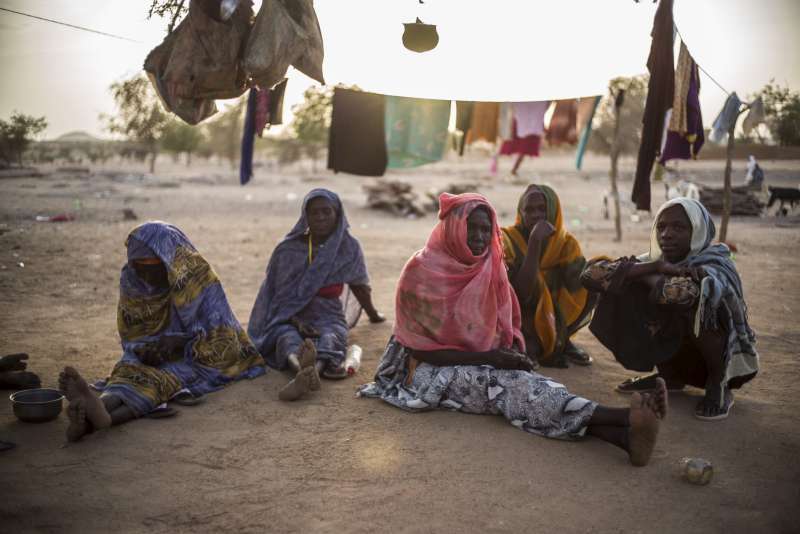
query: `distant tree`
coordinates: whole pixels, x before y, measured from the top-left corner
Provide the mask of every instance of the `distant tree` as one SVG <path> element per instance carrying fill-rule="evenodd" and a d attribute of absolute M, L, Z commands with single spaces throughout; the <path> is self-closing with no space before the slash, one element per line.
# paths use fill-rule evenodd
<path fill-rule="evenodd" d="M 23 155 L 35 136 L 41 133 L 47 126 L 47 120 L 43 117 L 38 118 L 17 112 L 13 112 L 9 120 L 7 121 L 0 119 L 0 158 L 9 166 L 13 161 L 21 166 Z"/>
<path fill-rule="evenodd" d="M 155 171 L 155 162 L 159 149 L 159 140 L 171 118 L 164 111 L 150 83 L 141 73 L 129 79 L 113 83 L 110 88 L 118 110 L 116 115 L 112 116 L 102 114 L 101 119 L 106 120 L 108 131 L 123 135 L 129 140 L 139 144 L 144 147 L 150 156 L 150 173 Z"/>
<path fill-rule="evenodd" d="M 624 101 L 620 111 L 620 124 L 619 143 L 620 155 L 633 155 L 637 153 L 642 130 L 642 121 L 647 91 L 648 75 L 641 75 L 634 77 L 620 77 L 612 79 L 609 84 L 609 93 L 601 100 L 593 122 L 593 129 L 588 148 L 594 151 L 606 154 L 610 153 L 612 141 L 614 136 L 614 99 L 620 90 L 625 90 Z"/>
<path fill-rule="evenodd" d="M 247 97 L 245 96 L 204 124 L 204 138 L 199 151 L 204 154 L 214 154 L 219 157 L 227 159 L 234 168 L 238 161 L 240 153 L 243 119 Z"/>
<path fill-rule="evenodd" d="M 190 166 L 192 154 L 197 151 L 204 139 L 203 130 L 199 127 L 190 125 L 182 121 L 175 119 L 171 119 L 167 124 L 160 140 L 161 146 L 163 149 L 176 155 L 186 153 L 186 165 Z"/>
<path fill-rule="evenodd" d="M 331 121 L 333 88 L 312 86 L 304 92 L 304 100 L 292 108 L 294 118 L 291 124 L 291 129 L 295 137 L 299 142 L 305 155 L 312 159 L 312 171 L 316 173 L 316 163 L 319 156 L 328 145 L 328 133 Z"/>
<path fill-rule="evenodd" d="M 787 87 L 782 87 L 772 80 L 762 89 L 761 93 L 764 103 L 765 113 L 767 117 L 767 126 L 773 138 L 782 146 L 800 146 L 800 92 L 791 90 Z"/>

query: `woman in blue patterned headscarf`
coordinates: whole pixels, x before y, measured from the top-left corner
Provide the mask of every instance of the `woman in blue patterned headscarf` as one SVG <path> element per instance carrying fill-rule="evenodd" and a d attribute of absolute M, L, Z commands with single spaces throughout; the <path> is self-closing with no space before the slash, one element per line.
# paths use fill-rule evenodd
<path fill-rule="evenodd" d="M 348 327 L 340 298 L 347 284 L 373 324 L 386 320 L 374 307 L 363 252 L 357 239 L 350 234 L 348 221 L 338 195 L 326 189 L 314 189 L 305 196 L 299 220 L 273 251 L 249 320 L 248 333 L 269 365 L 278 369 L 291 368 L 298 375 L 281 391 L 280 399 L 295 400 L 309 390 L 319 388 L 319 374 L 334 379 L 343 376 Z"/>
<path fill-rule="evenodd" d="M 186 403 L 242 378 L 253 378 L 265 372 L 264 362 L 231 310 L 217 275 L 181 230 L 164 222 L 148 222 L 134 229 L 126 240 L 128 260 L 121 272 L 117 322 L 124 353 L 108 379 L 95 384 L 95 388 L 103 392 L 99 402 L 88 390 L 85 382 L 74 368 L 66 367 L 60 378 L 60 385 L 70 401 L 68 438 L 74 442 L 92 428 L 119 424 L 150 413 L 179 395 Z"/>

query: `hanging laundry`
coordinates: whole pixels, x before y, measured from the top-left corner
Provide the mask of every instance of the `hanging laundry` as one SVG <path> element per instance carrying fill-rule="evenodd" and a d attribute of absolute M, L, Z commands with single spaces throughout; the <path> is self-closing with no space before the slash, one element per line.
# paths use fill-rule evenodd
<path fill-rule="evenodd" d="M 689 91 L 694 63 L 692 58 L 685 43 L 681 42 L 677 65 L 675 70 L 674 89 L 672 108 L 673 112 L 667 129 L 675 132 L 684 133 L 688 131 L 687 104 L 687 98 Z"/>
<path fill-rule="evenodd" d="M 291 65 L 310 77 L 324 84 L 322 69 L 324 51 L 321 33 L 312 0 L 264 0 L 260 8 L 247 41 L 244 56 L 244 66 L 256 84 L 263 88 L 271 88 L 283 78 Z"/>
<path fill-rule="evenodd" d="M 512 126 L 514 118 L 513 109 L 513 104 L 509 102 L 500 103 L 498 121 L 498 136 L 502 139 L 511 139 L 513 136 Z"/>
<path fill-rule="evenodd" d="M 576 170 L 582 169 L 582 162 L 589 139 L 591 135 L 593 118 L 602 96 L 597 96 L 580 98 L 578 102 L 576 117 L 576 130 L 579 136 L 578 143 L 576 150 Z"/>
<path fill-rule="evenodd" d="M 516 122 L 516 136 L 523 138 L 533 135 L 542 136 L 544 133 L 544 117 L 546 112 L 550 105 L 550 101 L 535 101 L 531 102 L 512 102 L 514 118 Z"/>
<path fill-rule="evenodd" d="M 517 122 L 515 118 L 512 122 L 512 135 L 510 139 L 504 140 L 499 151 L 499 155 L 508 155 L 517 154 L 535 157 L 539 155 L 540 151 L 541 136 L 536 134 L 530 134 L 524 137 L 519 137 L 517 129 Z"/>
<path fill-rule="evenodd" d="M 328 168 L 334 171 L 366 176 L 382 176 L 385 172 L 388 162 L 385 132 L 385 97 L 381 95 L 336 87 L 333 94 L 331 124 L 329 131 Z"/>
<path fill-rule="evenodd" d="M 464 150 L 468 133 L 471 126 L 473 113 L 475 102 L 467 101 L 456 101 L 456 129 L 462 132 L 462 135 L 458 142 L 456 149 L 461 157 L 463 155 Z"/>
<path fill-rule="evenodd" d="M 722 109 L 714 121 L 708 138 L 713 142 L 720 143 L 725 139 L 731 126 L 735 123 L 738 117 L 739 110 L 742 103 L 734 91 L 729 95 L 724 104 Z"/>
<path fill-rule="evenodd" d="M 259 89 L 252 88 L 249 91 L 241 146 L 240 165 L 240 181 L 241 185 L 247 184 L 250 180 L 252 176 L 253 165 L 254 145 L 256 129 L 256 117 L 258 94 Z"/>
<path fill-rule="evenodd" d="M 673 36 L 674 26 L 672 10 L 674 0 L 661 0 L 657 9 L 651 34 L 652 41 L 647 66 L 650 75 L 643 119 L 643 126 L 631 199 L 635 202 L 637 209 L 649 211 L 651 202 L 650 175 L 660 146 L 663 133 L 663 121 L 666 111 L 672 106 L 674 90 L 674 71 Z"/>
<path fill-rule="evenodd" d="M 263 130 L 269 128 L 269 126 L 282 124 L 282 116 L 283 100 L 288 79 L 284 79 L 271 89 L 268 90 L 255 88 L 256 92 L 255 125 L 255 129 L 256 133 L 259 137 L 263 137 Z"/>
<path fill-rule="evenodd" d="M 450 101 L 390 96 L 385 96 L 385 135 L 387 151 L 389 156 L 388 168 L 408 168 L 438 161 L 443 157 L 447 139 L 451 105 Z"/>
<path fill-rule="evenodd" d="M 500 106 L 497 102 L 476 102 L 473 110 L 472 123 L 467 136 L 467 145 L 479 140 L 484 140 L 495 144 L 498 133 L 498 118 Z"/>
<path fill-rule="evenodd" d="M 705 137 L 699 98 L 700 86 L 699 69 L 686 51 L 686 55 L 689 59 L 689 77 L 686 83 L 682 80 L 683 76 L 680 67 L 676 73 L 676 93 L 667 133 L 665 145 L 661 151 L 661 157 L 659 161 L 661 165 L 672 159 L 695 159 L 704 143 Z M 675 118 L 677 114 L 684 114 L 685 118 Z M 682 93 L 684 96 L 679 103 L 678 99 Z M 685 85 L 686 90 L 684 95 L 683 90 Z M 683 128 L 678 131 L 673 128 Z M 681 83 L 677 83 L 680 77 Z"/>
<path fill-rule="evenodd" d="M 751 131 L 760 124 L 765 121 L 765 111 L 763 101 L 761 96 L 758 96 L 750 105 L 749 110 L 742 123 L 742 128 L 745 136 L 749 136 Z"/>
<path fill-rule="evenodd" d="M 549 146 L 556 146 L 567 143 L 574 144 L 577 142 L 577 99 L 556 100 L 556 105 L 546 132 L 546 138 Z"/>

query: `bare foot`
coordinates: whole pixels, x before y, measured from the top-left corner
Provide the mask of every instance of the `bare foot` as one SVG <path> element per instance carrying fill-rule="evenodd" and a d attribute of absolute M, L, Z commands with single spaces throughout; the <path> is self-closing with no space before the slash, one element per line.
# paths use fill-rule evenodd
<path fill-rule="evenodd" d="M 652 406 L 653 401 L 646 396 L 644 397 L 636 391 L 631 397 L 630 410 L 629 444 L 628 448 L 630 463 L 635 466 L 642 466 L 647 465 L 654 449 L 659 428 L 659 418 Z"/>
<path fill-rule="evenodd" d="M 660 419 L 664 419 L 668 412 L 668 391 L 664 379 L 660 377 L 656 379 L 656 387 L 653 392 L 649 395 L 650 405 L 652 409 Z"/>
<path fill-rule="evenodd" d="M 279 393 L 279 399 L 285 401 L 294 401 L 299 399 L 309 391 L 310 391 L 310 377 L 312 373 L 316 373 L 314 366 L 308 367 L 298 372 L 294 379 L 281 389 Z"/>
<path fill-rule="evenodd" d="M 101 429 L 111 427 L 111 417 L 102 401 L 91 391 L 87 383 L 74 368 L 67 366 L 60 375 L 59 380 L 59 386 L 70 403 L 80 400 L 85 412 L 85 416 L 95 429 Z"/>
<path fill-rule="evenodd" d="M 321 384 L 319 374 L 316 368 L 317 355 L 316 348 L 312 340 L 308 339 L 305 339 L 299 350 L 298 360 L 302 371 L 308 368 L 313 368 L 313 372 L 309 372 L 309 389 L 313 391 L 319 390 L 321 388 Z"/>
<path fill-rule="evenodd" d="M 317 356 L 316 347 L 311 339 L 306 338 L 300 347 L 298 357 L 301 369 L 312 366 L 316 363 Z"/>
<path fill-rule="evenodd" d="M 89 427 L 86 418 L 86 412 L 81 398 L 77 398 L 68 405 L 67 412 L 70 422 L 66 432 L 66 436 L 69 442 L 76 442 L 89 432 Z"/>

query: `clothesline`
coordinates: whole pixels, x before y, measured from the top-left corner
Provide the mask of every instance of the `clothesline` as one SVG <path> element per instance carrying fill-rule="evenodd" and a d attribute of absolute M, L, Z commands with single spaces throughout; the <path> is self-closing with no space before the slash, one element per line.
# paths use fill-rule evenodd
<path fill-rule="evenodd" d="M 79 30 L 106 36 L 110 37 L 135 43 L 142 44 L 142 41 L 135 40 L 130 38 L 81 26 L 42 17 L 1 7 L 0 6 L 0 11 L 4 11 L 52 23 L 68 27 Z"/>
<path fill-rule="evenodd" d="M 727 95 L 730 96 L 731 92 L 726 89 L 713 77 L 701 66 L 696 62 L 697 67 L 701 71 L 719 88 Z M 685 40 L 676 26 L 674 26 L 676 34 L 680 37 L 681 41 L 685 43 Z"/>

